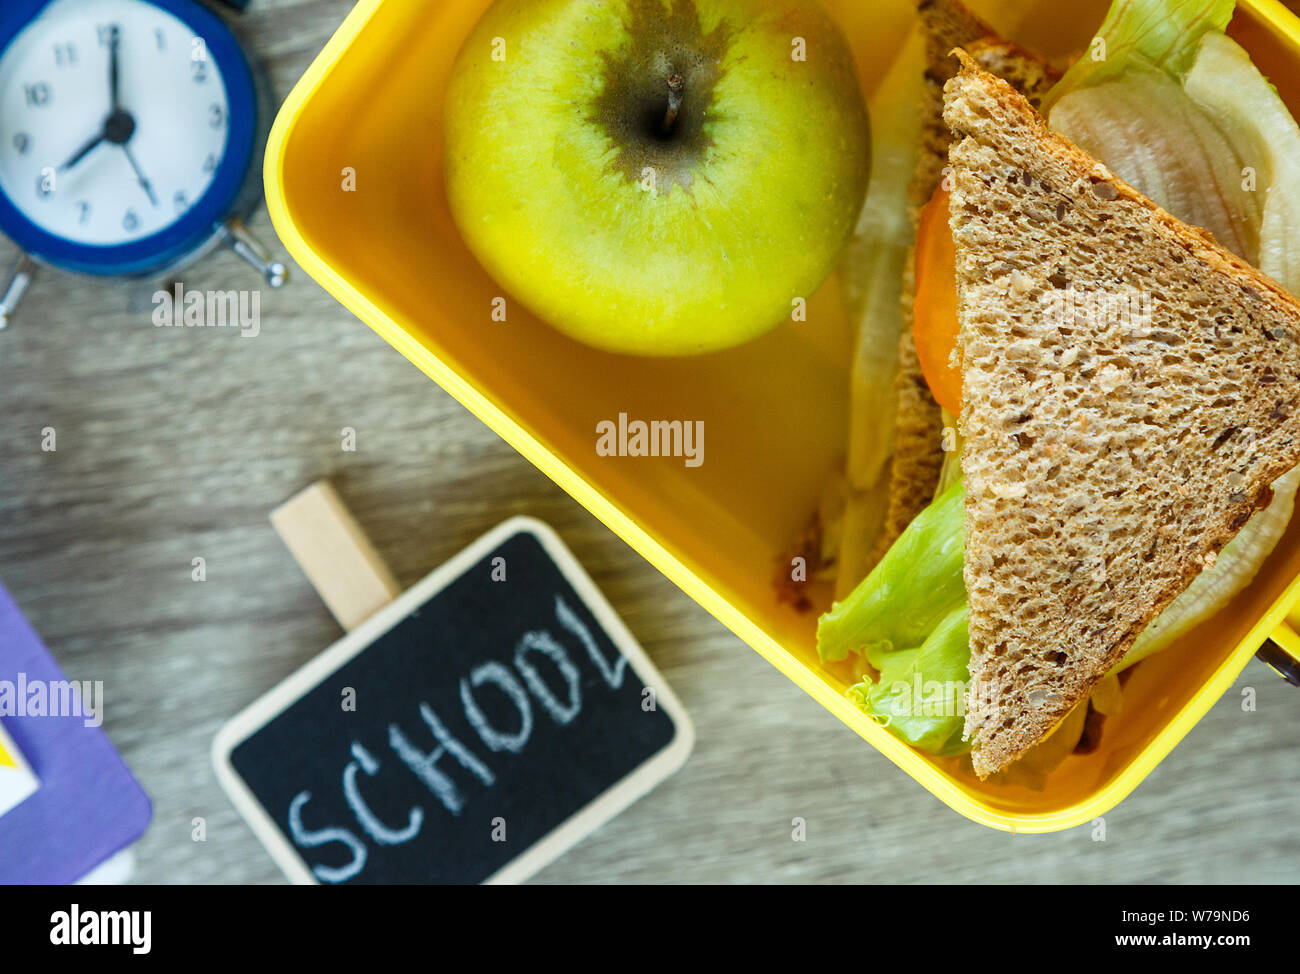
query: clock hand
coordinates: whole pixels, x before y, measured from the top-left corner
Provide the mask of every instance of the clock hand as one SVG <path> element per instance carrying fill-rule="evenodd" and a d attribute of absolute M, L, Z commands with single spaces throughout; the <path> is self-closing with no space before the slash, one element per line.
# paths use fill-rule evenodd
<path fill-rule="evenodd" d="M 128 144 L 135 128 L 134 118 L 120 107 L 119 55 L 120 49 L 120 28 L 115 24 L 110 27 L 109 43 L 110 55 L 109 71 L 111 110 L 109 117 L 106 121 L 104 134 L 100 137 L 121 146 L 138 180 L 153 206 L 157 207 L 159 203 L 151 183 L 143 172 Z"/>
<path fill-rule="evenodd" d="M 120 31 L 118 25 L 113 25 L 110 30 L 109 46 L 110 50 L 109 78 L 110 86 L 111 112 L 119 111 L 120 103 L 119 65 Z"/>
<path fill-rule="evenodd" d="M 145 191 L 154 207 L 160 205 L 150 182 L 145 176 L 128 145 L 124 143 L 120 146 L 126 154 L 127 158 L 135 172 L 140 185 Z"/>
<path fill-rule="evenodd" d="M 59 167 L 59 171 L 65 171 L 74 167 L 92 151 L 105 141 L 105 137 L 102 132 L 91 138 L 82 146 L 65 162 Z"/>
<path fill-rule="evenodd" d="M 74 167 L 102 143 L 107 142 L 123 145 L 133 134 L 135 125 L 134 120 L 128 113 L 118 110 L 108 117 L 101 132 L 88 140 L 65 162 L 59 167 L 59 171 L 65 171 Z"/>
<path fill-rule="evenodd" d="M 115 24 L 110 27 L 109 46 L 110 51 L 109 68 L 109 79 L 111 110 L 102 132 L 89 140 L 73 154 L 71 158 L 60 167 L 60 171 L 71 169 L 100 144 L 105 141 L 122 142 L 129 139 L 134 129 L 134 123 L 129 114 L 120 109 L 119 55 L 120 49 L 120 28 Z M 152 190 L 149 189 L 150 199 L 154 199 Z M 142 176 L 142 185 L 149 186 Z"/>

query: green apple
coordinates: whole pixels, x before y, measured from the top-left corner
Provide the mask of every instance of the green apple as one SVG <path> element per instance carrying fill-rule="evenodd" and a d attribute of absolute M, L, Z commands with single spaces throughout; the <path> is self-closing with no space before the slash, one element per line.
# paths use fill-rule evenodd
<path fill-rule="evenodd" d="M 728 348 L 756 337 L 788 317 L 829 276 L 854 226 L 866 192 L 870 160 L 869 122 L 849 47 L 838 26 L 811 0 L 496 0 L 467 39 L 454 66 L 446 103 L 446 173 L 449 202 L 465 241 L 494 279 L 539 317 L 579 340 L 607 350 L 648 355 L 684 355 Z"/>

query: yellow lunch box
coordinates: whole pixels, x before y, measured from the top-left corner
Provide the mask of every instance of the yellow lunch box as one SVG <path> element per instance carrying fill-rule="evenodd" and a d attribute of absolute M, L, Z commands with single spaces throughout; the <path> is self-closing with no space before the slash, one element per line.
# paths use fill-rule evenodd
<path fill-rule="evenodd" d="M 845 449 L 852 336 L 835 277 L 809 302 L 807 322 L 790 322 L 742 348 L 691 359 L 657 360 L 606 354 L 578 344 L 512 306 L 507 322 L 491 319 L 499 289 L 461 242 L 443 191 L 443 98 L 454 57 L 489 0 L 361 0 L 288 97 L 271 134 L 264 165 L 270 215 L 286 247 L 309 274 L 799 686 L 953 809 L 987 827 L 1045 833 L 1086 822 L 1114 806 L 1143 779 L 1226 690 L 1268 637 L 1300 660 L 1300 638 L 1284 618 L 1300 598 L 1300 519 L 1295 520 L 1253 584 L 1208 624 L 1134 669 L 1121 714 L 1109 720 L 1097 751 L 1067 758 L 1039 789 L 976 780 L 958 761 L 913 751 L 846 698 L 847 682 L 818 664 L 814 616 L 777 604 L 772 581 L 777 558 L 802 527 Z M 1107 0 L 1062 5 L 1040 0 L 995 0 L 970 5 L 1010 36 L 1048 55 L 1083 48 L 1105 15 Z M 1242 0 L 1230 31 L 1300 117 L 1300 22 L 1275 0 Z M 874 92 L 913 24 L 913 0 L 822 0 L 852 40 L 864 92 Z M 597 425 L 624 413 L 633 418 L 704 421 L 708 461 L 693 469 L 676 457 L 613 459 L 596 453 Z"/>

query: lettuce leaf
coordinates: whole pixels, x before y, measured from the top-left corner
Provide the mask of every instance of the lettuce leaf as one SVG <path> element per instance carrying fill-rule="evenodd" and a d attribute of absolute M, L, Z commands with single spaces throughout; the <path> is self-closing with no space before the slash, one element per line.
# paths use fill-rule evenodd
<path fill-rule="evenodd" d="M 1201 39 L 1208 34 L 1224 32 L 1234 12 L 1236 0 L 1115 0 L 1088 50 L 1066 73 L 1044 100 L 1044 114 L 1051 113 L 1065 94 L 1126 75 L 1135 62 L 1157 67 L 1170 76 L 1180 76 L 1190 68 Z"/>
<path fill-rule="evenodd" d="M 964 492 L 958 482 L 925 510 L 909 526 L 863 582 L 819 620 L 817 636 L 819 654 L 824 661 L 841 661 L 851 653 L 860 654 L 877 669 L 883 668 L 884 655 L 894 650 L 920 647 L 944 619 L 967 602 L 962 572 L 964 543 Z"/>
<path fill-rule="evenodd" d="M 968 612 L 964 605 L 946 616 L 918 648 L 892 651 L 881 655 L 878 681 L 858 684 L 853 690 L 865 710 L 908 744 L 937 755 L 959 754 L 969 750 L 969 743 L 962 741 L 966 690 L 969 679 L 969 643 Z"/>

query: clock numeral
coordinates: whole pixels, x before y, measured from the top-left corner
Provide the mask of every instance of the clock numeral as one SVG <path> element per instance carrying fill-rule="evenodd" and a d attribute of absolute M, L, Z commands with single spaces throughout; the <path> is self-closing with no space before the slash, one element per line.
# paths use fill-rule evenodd
<path fill-rule="evenodd" d="M 177 191 L 174 196 L 174 205 L 176 213 L 180 214 L 184 212 L 188 209 L 189 205 L 187 194 L 183 191 Z"/>
<path fill-rule="evenodd" d="M 102 24 L 97 26 L 97 34 L 100 47 L 108 47 L 111 43 L 113 32 L 117 25 L 115 24 Z"/>
<path fill-rule="evenodd" d="M 44 107 L 50 103 L 52 95 L 50 87 L 46 82 L 24 85 L 25 96 L 27 105 L 33 107 Z"/>
<path fill-rule="evenodd" d="M 191 52 L 190 57 L 193 81 L 197 84 L 206 83 L 208 76 L 208 53 L 205 41 L 200 37 L 193 37 L 191 43 Z"/>
<path fill-rule="evenodd" d="M 13 140 L 13 145 L 16 151 L 21 155 L 25 154 L 29 151 L 31 142 L 30 137 L 26 132 L 19 132 L 14 135 Z"/>
<path fill-rule="evenodd" d="M 202 170 L 205 174 L 209 174 L 215 172 L 217 165 L 217 159 L 215 154 L 210 153 L 207 156 L 203 164 Z"/>
<path fill-rule="evenodd" d="M 133 210 L 127 210 L 124 216 L 122 225 L 126 231 L 135 231 L 139 226 L 139 219 Z"/>
<path fill-rule="evenodd" d="M 163 30 L 159 29 L 155 29 L 155 36 L 158 51 L 162 51 L 166 49 L 166 36 Z"/>
<path fill-rule="evenodd" d="M 78 201 L 76 205 L 79 212 L 79 217 L 78 222 L 83 225 L 88 222 L 91 209 L 90 203 L 86 201 Z"/>
<path fill-rule="evenodd" d="M 210 121 L 210 127 L 217 129 L 221 128 L 225 122 L 225 112 L 222 106 L 214 103 L 209 107 Z"/>
<path fill-rule="evenodd" d="M 56 66 L 61 67 L 68 67 L 77 63 L 77 53 L 75 45 L 71 43 L 61 43 L 54 46 L 54 54 Z"/>

